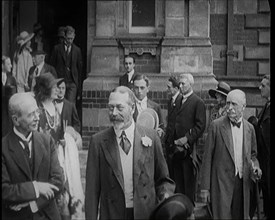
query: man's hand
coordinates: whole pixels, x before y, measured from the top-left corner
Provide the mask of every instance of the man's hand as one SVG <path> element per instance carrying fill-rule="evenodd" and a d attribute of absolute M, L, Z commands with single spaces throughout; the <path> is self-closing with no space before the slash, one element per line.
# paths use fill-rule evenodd
<path fill-rule="evenodd" d="M 19 211 L 23 208 L 29 206 L 29 202 L 24 202 L 26 203 L 22 203 L 15 205 L 10 205 L 9 208 L 14 211 Z"/>
<path fill-rule="evenodd" d="M 201 202 L 206 203 L 210 203 L 210 194 L 209 190 L 201 190 L 199 196 L 199 197 L 201 201 Z"/>
<path fill-rule="evenodd" d="M 183 137 L 178 139 L 174 141 L 175 145 L 184 146 L 186 145 L 188 140 L 186 136 Z"/>
<path fill-rule="evenodd" d="M 164 133 L 163 129 L 158 127 L 157 130 L 157 134 L 158 132 L 159 137 L 162 137 Z"/>
<path fill-rule="evenodd" d="M 251 175 L 252 180 L 256 182 L 257 180 L 261 179 L 262 174 L 262 170 L 257 166 L 255 166 L 253 161 L 251 159 L 252 171 L 252 177 Z"/>
<path fill-rule="evenodd" d="M 58 187 L 57 187 L 54 185 L 49 183 L 43 182 L 37 182 L 38 190 L 39 190 L 39 194 L 44 196 L 48 199 L 52 199 L 54 196 L 54 190 L 57 191 L 59 191 Z"/>

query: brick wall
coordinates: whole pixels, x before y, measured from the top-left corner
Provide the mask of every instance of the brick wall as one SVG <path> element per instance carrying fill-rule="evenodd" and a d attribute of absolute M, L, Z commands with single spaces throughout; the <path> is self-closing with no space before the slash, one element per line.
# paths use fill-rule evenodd
<path fill-rule="evenodd" d="M 159 73 L 160 71 L 160 55 L 158 54 L 154 56 L 149 53 L 145 53 L 141 55 L 133 54 L 131 54 L 129 55 L 135 58 L 135 71 L 139 73 Z M 124 63 L 124 55 L 120 55 L 120 62 L 119 69 L 121 73 L 125 72 Z"/>

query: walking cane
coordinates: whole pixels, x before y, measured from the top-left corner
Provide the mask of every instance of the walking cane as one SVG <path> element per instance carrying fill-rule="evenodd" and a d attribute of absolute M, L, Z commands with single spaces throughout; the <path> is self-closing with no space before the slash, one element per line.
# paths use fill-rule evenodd
<path fill-rule="evenodd" d="M 256 193 L 257 207 L 257 219 L 260 220 L 260 197 L 259 192 L 258 181 L 257 179 L 255 184 L 256 186 Z"/>

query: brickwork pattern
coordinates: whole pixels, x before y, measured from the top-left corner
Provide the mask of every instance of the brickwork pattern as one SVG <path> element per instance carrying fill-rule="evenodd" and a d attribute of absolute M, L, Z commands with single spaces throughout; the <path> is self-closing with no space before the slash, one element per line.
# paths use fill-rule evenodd
<path fill-rule="evenodd" d="M 148 53 L 145 53 L 141 55 L 133 54 L 132 53 L 129 55 L 135 58 L 135 71 L 139 73 L 159 73 L 160 71 L 160 56 L 158 52 L 157 55 L 154 56 Z M 124 63 L 124 56 L 123 54 L 120 58 L 119 70 L 121 73 L 125 72 Z"/>
<path fill-rule="evenodd" d="M 258 11 L 249 11 L 249 8 L 244 11 L 244 13 L 234 13 L 233 18 L 233 45 L 239 45 L 243 46 L 244 57 L 239 58 L 239 60 L 233 62 L 233 73 L 230 73 L 231 75 L 251 76 L 255 77 L 270 73 L 270 32 L 270 11 L 268 1 L 258 0 L 260 1 L 253 0 L 252 8 L 254 3 L 258 4 Z M 218 6 L 213 3 L 212 8 L 212 12 L 210 16 L 210 36 L 212 45 L 221 45 L 226 47 L 227 43 L 227 12 L 221 14 L 213 7 Z M 226 76 L 226 61 L 225 57 L 217 57 L 213 63 L 213 71 L 216 76 Z M 224 2 L 220 4 L 226 4 L 226 0 Z M 237 5 L 237 2 L 233 3 Z"/>

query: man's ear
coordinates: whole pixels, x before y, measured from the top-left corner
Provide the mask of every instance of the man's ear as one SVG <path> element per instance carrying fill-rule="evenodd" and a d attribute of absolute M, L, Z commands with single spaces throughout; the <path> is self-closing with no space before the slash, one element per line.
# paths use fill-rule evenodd
<path fill-rule="evenodd" d="M 19 126 L 18 116 L 16 115 L 12 115 L 11 117 L 12 121 L 15 126 Z"/>

